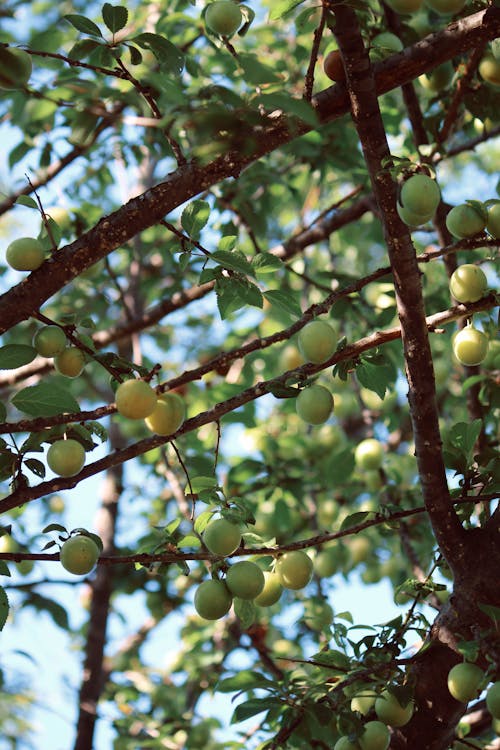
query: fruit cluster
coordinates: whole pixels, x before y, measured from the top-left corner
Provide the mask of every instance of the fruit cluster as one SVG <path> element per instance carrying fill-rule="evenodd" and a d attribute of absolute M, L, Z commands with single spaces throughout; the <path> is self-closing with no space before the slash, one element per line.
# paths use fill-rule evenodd
<path fill-rule="evenodd" d="M 454 334 L 452 343 L 454 355 L 459 362 L 467 367 L 481 364 L 487 357 L 489 349 L 489 340 L 485 333 L 479 330 L 470 322 L 467 326 Z M 488 287 L 487 279 L 483 271 L 477 266 L 473 264 L 463 264 L 454 271 L 450 279 L 449 285 L 452 296 L 460 303 L 470 303 L 475 302 L 483 297 Z"/>

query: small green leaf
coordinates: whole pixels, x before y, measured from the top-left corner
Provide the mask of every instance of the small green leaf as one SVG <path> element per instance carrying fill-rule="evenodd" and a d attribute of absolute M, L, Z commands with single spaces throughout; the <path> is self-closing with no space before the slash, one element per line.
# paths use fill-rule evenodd
<path fill-rule="evenodd" d="M 151 50 L 159 62 L 166 72 L 178 75 L 182 72 L 184 65 L 184 55 L 178 48 L 162 36 L 148 32 L 144 32 L 130 40 L 136 43 L 139 47 Z"/>
<path fill-rule="evenodd" d="M 231 677 L 220 680 L 217 684 L 216 688 L 217 692 L 226 693 L 251 690 L 258 688 L 264 688 L 268 687 L 272 689 L 275 688 L 275 683 L 271 681 L 258 672 L 247 670 L 243 670 Z"/>
<path fill-rule="evenodd" d="M 33 361 L 37 355 L 36 349 L 28 345 L 18 344 L 11 344 L 0 347 L 0 370 L 16 369 Z"/>
<path fill-rule="evenodd" d="M 218 487 L 217 481 L 215 477 L 197 476 L 193 478 L 192 477 L 190 482 L 192 491 L 194 494 L 207 489 L 214 489 Z"/>
<path fill-rule="evenodd" d="M 262 295 L 258 287 L 243 276 L 239 275 L 234 275 L 229 278 L 223 277 L 216 280 L 215 288 L 218 308 L 222 319 L 227 319 L 229 315 L 247 304 L 261 308 L 263 305 L 263 300 Z"/>
<path fill-rule="evenodd" d="M 22 205 L 26 207 L 37 209 L 39 208 L 37 203 L 34 199 L 29 196 L 24 195 L 20 195 L 17 199 L 15 203 L 18 205 Z"/>
<path fill-rule="evenodd" d="M 88 34 L 92 36 L 102 37 L 102 34 L 99 28 L 96 24 L 86 17 L 78 14 L 69 14 L 62 17 L 66 20 L 75 28 L 80 32 Z"/>
<path fill-rule="evenodd" d="M 270 20 L 277 20 L 281 18 L 303 2 L 305 0 L 279 0 L 273 4 L 273 8 L 271 11 L 269 16 Z"/>
<path fill-rule="evenodd" d="M 0 575 L 11 577 L 11 573 L 8 565 L 4 560 L 0 560 Z"/>
<path fill-rule="evenodd" d="M 122 6 L 114 6 L 109 3 L 104 3 L 102 10 L 102 15 L 104 22 L 109 30 L 114 33 L 125 27 L 128 19 L 128 11 L 126 7 Z"/>
<path fill-rule="evenodd" d="M 0 587 L 0 630 L 2 630 L 7 620 L 8 615 L 9 611 L 9 603 L 7 595 L 3 587 Z"/>
<path fill-rule="evenodd" d="M 348 515 L 343 521 L 340 527 L 341 531 L 358 525 L 362 523 L 366 520 L 368 516 L 374 515 L 374 513 L 370 511 L 361 511 Z"/>
<path fill-rule="evenodd" d="M 48 525 L 42 530 L 42 533 L 47 533 L 53 531 L 61 532 L 63 533 L 67 533 L 67 529 L 63 525 L 55 523 L 52 523 Z"/>
<path fill-rule="evenodd" d="M 382 400 L 385 394 L 394 384 L 395 374 L 394 369 L 392 364 L 383 358 L 380 362 L 375 364 L 373 360 L 369 361 L 365 359 L 360 363 L 356 369 L 356 375 L 358 380 L 361 385 L 375 392 Z"/>
<path fill-rule="evenodd" d="M 262 698 L 252 698 L 240 704 L 236 707 L 231 720 L 231 724 L 238 723 L 269 709 L 271 703 L 275 705 L 277 701 L 276 699 L 271 699 L 267 696 Z"/>
<path fill-rule="evenodd" d="M 294 317 L 300 317 L 302 314 L 300 303 L 293 293 L 280 290 L 269 290 L 264 292 L 264 297 L 273 305 Z"/>
<path fill-rule="evenodd" d="M 45 476 L 46 470 L 45 466 L 42 462 L 37 459 L 33 458 L 25 459 L 25 466 L 37 476 L 43 479 Z"/>
<path fill-rule="evenodd" d="M 254 623 L 256 616 L 256 606 L 253 601 L 241 599 L 235 596 L 233 603 L 234 611 L 240 621 L 242 629 L 247 629 Z"/>
<path fill-rule="evenodd" d="M 12 404 L 20 411 L 34 417 L 45 416 L 51 416 L 67 412 L 72 413 L 80 411 L 78 403 L 71 393 L 53 383 L 46 382 L 35 386 L 26 387 L 17 393 L 12 400 Z"/>
<path fill-rule="evenodd" d="M 208 221 L 210 214 L 210 206 L 206 201 L 200 200 L 193 200 L 183 211 L 181 217 L 181 224 L 185 232 L 193 239 L 198 239 L 201 231 Z"/>
<path fill-rule="evenodd" d="M 91 39 L 84 39 L 76 42 L 69 52 L 68 57 L 73 60 L 82 60 L 89 56 L 101 43 L 95 40 Z"/>
<path fill-rule="evenodd" d="M 243 253 L 236 251 L 229 252 L 221 249 L 215 251 L 211 254 L 211 258 L 214 260 L 224 268 L 248 275 L 254 276 L 254 270 Z"/>
<path fill-rule="evenodd" d="M 264 253 L 260 253 L 252 258 L 252 266 L 256 274 L 263 274 L 274 273 L 282 269 L 284 265 L 280 258 L 270 253 Z"/>

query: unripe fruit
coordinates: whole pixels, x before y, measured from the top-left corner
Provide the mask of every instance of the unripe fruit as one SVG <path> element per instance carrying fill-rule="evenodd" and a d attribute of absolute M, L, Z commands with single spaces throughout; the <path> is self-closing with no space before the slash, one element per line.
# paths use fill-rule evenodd
<path fill-rule="evenodd" d="M 465 5 L 466 0 L 425 0 L 425 4 L 430 8 L 440 15 L 454 15 L 460 12 Z"/>
<path fill-rule="evenodd" d="M 62 477 L 70 477 L 79 473 L 83 467 L 85 462 L 85 451 L 82 445 L 76 440 L 70 438 L 65 440 L 59 440 L 51 444 L 47 453 L 47 462 L 51 470 L 56 474 Z"/>
<path fill-rule="evenodd" d="M 457 301 L 463 303 L 471 303 L 481 299 L 484 295 L 488 285 L 487 279 L 481 268 L 473 264 L 463 264 L 456 269 L 451 276 L 449 284 L 450 292 Z"/>
<path fill-rule="evenodd" d="M 379 719 L 390 726 L 397 727 L 403 726 L 409 722 L 413 714 L 414 708 L 414 704 L 410 701 L 403 708 L 396 696 L 388 691 L 383 691 L 379 697 L 375 700 L 375 711 Z"/>
<path fill-rule="evenodd" d="M 334 353 L 338 339 L 337 334 L 331 325 L 326 321 L 317 319 L 312 321 L 304 326 L 299 333 L 298 338 L 298 343 L 299 349 L 305 360 L 316 364 L 320 364 L 328 360 Z"/>
<path fill-rule="evenodd" d="M 496 59 L 493 55 L 486 55 L 481 61 L 478 67 L 479 72 L 482 78 L 488 83 L 496 87 L 500 87 L 500 60 Z"/>
<path fill-rule="evenodd" d="M 116 391 L 115 398 L 117 410 L 121 415 L 131 419 L 143 419 L 149 416 L 154 410 L 157 403 L 157 397 L 155 392 L 147 382 L 131 379 L 124 382 L 119 385 Z"/>
<path fill-rule="evenodd" d="M 232 554 L 241 544 L 241 531 L 239 525 L 233 523 L 224 518 L 220 518 L 212 521 L 207 525 L 203 533 L 203 540 L 207 548 L 214 554 L 224 556 Z"/>
<path fill-rule="evenodd" d="M 347 736 L 344 736 L 339 738 L 339 739 L 334 746 L 334 750 L 360 750 L 359 744 L 351 742 Z"/>
<path fill-rule="evenodd" d="M 269 571 L 264 571 L 264 587 L 262 591 L 254 600 L 255 604 L 262 607 L 272 606 L 274 604 L 280 599 L 283 589 L 278 576 L 275 572 Z"/>
<path fill-rule="evenodd" d="M 326 56 L 323 63 L 323 68 L 325 73 L 329 79 L 335 82 L 345 82 L 345 72 L 340 52 L 339 50 L 331 50 Z"/>
<path fill-rule="evenodd" d="M 34 334 L 32 342 L 33 346 L 42 357 L 52 357 L 63 351 L 66 345 L 66 337 L 64 331 L 56 325 L 49 325 L 40 329 Z"/>
<path fill-rule="evenodd" d="M 370 721 L 365 724 L 363 733 L 359 738 L 359 743 L 362 750 L 387 750 L 390 740 L 390 734 L 386 725 L 379 721 Z"/>
<path fill-rule="evenodd" d="M 428 73 L 419 76 L 418 80 L 422 86 L 426 89 L 437 93 L 448 87 L 451 82 L 455 71 L 452 62 L 448 61 L 436 67 Z"/>
<path fill-rule="evenodd" d="M 331 625 L 334 617 L 334 612 L 332 607 L 326 602 L 309 601 L 306 604 L 304 619 L 309 628 L 315 631 L 321 631 L 325 628 Z"/>
<path fill-rule="evenodd" d="M 60 561 L 63 567 L 69 572 L 76 575 L 81 575 L 89 573 L 94 567 L 99 557 L 100 549 L 94 540 L 87 536 L 79 534 L 65 541 L 61 548 L 60 555 Z"/>
<path fill-rule="evenodd" d="M 433 215 L 440 201 L 440 190 L 435 180 L 428 176 L 423 174 L 414 174 L 403 183 L 400 194 L 400 202 L 403 208 L 414 214 L 421 215 Z"/>
<path fill-rule="evenodd" d="M 477 697 L 480 685 L 484 677 L 484 671 L 474 664 L 464 662 L 454 666 L 450 671 L 447 679 L 448 689 L 452 696 L 458 701 L 463 703 L 467 703 Z"/>
<path fill-rule="evenodd" d="M 0 89 L 13 90 L 22 88 L 27 84 L 32 72 L 32 65 L 31 56 L 21 49 L 0 47 Z"/>
<path fill-rule="evenodd" d="M 486 229 L 491 236 L 497 239 L 500 239 L 500 201 L 495 203 L 488 206 L 487 211 L 487 220 Z M 498 62 L 499 67 L 500 66 L 500 62 Z"/>
<path fill-rule="evenodd" d="M 287 551 L 277 559 L 275 570 L 283 587 L 292 590 L 298 590 L 305 587 L 311 579 L 313 571 L 313 563 L 310 557 L 306 553 L 301 550 Z"/>
<path fill-rule="evenodd" d="M 356 694 L 351 700 L 351 711 L 357 711 L 363 715 L 367 715 L 374 705 L 377 698 L 378 697 L 376 692 L 367 688 Z"/>
<path fill-rule="evenodd" d="M 227 587 L 222 581 L 216 580 L 209 580 L 200 584 L 196 590 L 194 597 L 194 605 L 197 612 L 201 617 L 207 620 L 215 620 L 224 616 L 229 610 L 232 604 L 232 597 Z"/>
<path fill-rule="evenodd" d="M 382 444 L 377 440 L 373 438 L 368 438 L 359 443 L 355 450 L 355 462 L 357 467 L 362 470 L 375 470 L 381 467 L 383 461 L 384 453 Z"/>
<path fill-rule="evenodd" d="M 446 226 L 452 235 L 460 239 L 471 237 L 483 231 L 486 225 L 486 220 L 476 208 L 469 204 L 462 204 L 452 208 L 446 218 Z"/>
<path fill-rule="evenodd" d="M 294 369 L 305 363 L 302 356 L 296 347 L 292 345 L 288 345 L 283 351 L 281 355 L 280 364 L 283 370 L 286 371 Z"/>
<path fill-rule="evenodd" d="M 309 424 L 316 425 L 324 423 L 329 417 L 332 412 L 334 404 L 333 397 L 329 390 L 321 385 L 314 384 L 302 390 L 301 390 L 296 400 L 296 409 L 297 413 L 303 420 Z"/>
<path fill-rule="evenodd" d="M 242 14 L 240 9 L 235 3 L 230 0 L 216 0 L 207 7 L 205 14 L 205 22 L 208 28 L 219 35 L 229 36 L 233 35 L 238 29 L 242 22 Z"/>
<path fill-rule="evenodd" d="M 404 46 L 398 36 L 390 32 L 383 32 L 378 34 L 371 40 L 370 59 L 375 61 L 384 59 L 403 50 Z"/>
<path fill-rule="evenodd" d="M 43 246 L 36 238 L 25 237 L 17 239 L 10 243 L 6 251 L 6 262 L 14 269 L 20 271 L 32 271 L 37 269 L 44 261 L 45 253 Z"/>
<path fill-rule="evenodd" d="M 181 426 L 185 418 L 185 404 L 181 397 L 176 393 L 165 393 L 159 397 L 153 411 L 145 420 L 146 426 L 153 432 L 160 435 L 167 435 L 175 433 Z"/>
<path fill-rule="evenodd" d="M 85 365 L 85 354 L 77 347 L 68 347 L 54 358 L 54 365 L 56 370 L 63 375 L 70 378 L 77 378 L 82 372 Z"/>
<path fill-rule="evenodd" d="M 257 564 L 250 561 L 239 561 L 230 566 L 226 575 L 226 584 L 232 595 L 247 600 L 254 599 L 263 591 L 265 580 L 263 571 Z"/>
<path fill-rule="evenodd" d="M 488 337 L 482 332 L 472 326 L 468 326 L 455 334 L 453 340 L 453 351 L 455 356 L 460 363 L 467 366 L 472 366 L 479 365 L 486 357 L 488 352 L 489 342 Z"/>
<path fill-rule="evenodd" d="M 500 680 L 491 685 L 488 689 L 486 696 L 486 705 L 488 710 L 495 719 L 500 719 Z"/>
<path fill-rule="evenodd" d="M 407 14 L 417 12 L 420 8 L 422 4 L 422 0 L 388 0 L 387 3 L 396 13 L 403 14 Z"/>
<path fill-rule="evenodd" d="M 433 214 L 427 214 L 423 215 L 417 214 L 411 211 L 404 207 L 398 202 L 396 206 L 398 214 L 402 221 L 410 227 L 416 227 L 421 226 L 431 220 Z"/>

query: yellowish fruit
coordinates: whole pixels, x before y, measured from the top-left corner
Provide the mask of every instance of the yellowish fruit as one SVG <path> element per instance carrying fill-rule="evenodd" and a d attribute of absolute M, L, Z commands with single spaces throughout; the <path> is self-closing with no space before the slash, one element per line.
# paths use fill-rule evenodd
<path fill-rule="evenodd" d="M 144 419 L 150 416 L 154 410 L 157 403 L 157 397 L 155 392 L 149 384 L 141 380 L 136 380 L 132 379 L 121 383 L 118 387 L 115 396 L 117 410 L 121 415 L 131 419 Z"/>
<path fill-rule="evenodd" d="M 311 579 L 313 571 L 313 563 L 310 557 L 302 550 L 293 550 L 285 553 L 279 557 L 276 563 L 276 572 L 278 575 L 282 586 L 288 589 L 297 590 L 305 587 Z"/>
<path fill-rule="evenodd" d="M 474 664 L 466 662 L 463 662 L 454 666 L 450 671 L 447 679 L 448 689 L 452 696 L 458 701 L 463 703 L 467 703 L 477 697 L 480 686 L 484 678 L 484 671 Z"/>
<path fill-rule="evenodd" d="M 63 375 L 70 378 L 77 378 L 82 372 L 85 365 L 85 354 L 77 347 L 69 347 L 65 349 L 54 358 L 54 365 L 56 370 Z"/>
<path fill-rule="evenodd" d="M 76 440 L 71 438 L 66 440 L 62 439 L 51 444 L 47 453 L 47 462 L 51 470 L 56 474 L 62 477 L 70 477 L 79 473 L 83 467 L 85 462 L 85 451 L 82 445 Z"/>
<path fill-rule="evenodd" d="M 24 237 L 15 240 L 8 245 L 6 252 L 6 262 L 14 269 L 20 271 L 32 271 L 37 269 L 44 262 L 45 252 L 43 246 L 36 238 Z"/>
<path fill-rule="evenodd" d="M 175 433 L 181 426 L 185 418 L 185 404 L 181 397 L 176 393 L 169 392 L 160 396 L 157 401 L 153 411 L 145 420 L 146 426 L 153 432 L 160 435 L 169 435 Z"/>
<path fill-rule="evenodd" d="M 60 555 L 60 561 L 64 568 L 69 572 L 76 575 L 81 575 L 89 573 L 95 566 L 98 559 L 100 551 L 98 546 L 94 540 L 87 536 L 79 534 L 65 541 L 61 548 Z"/>

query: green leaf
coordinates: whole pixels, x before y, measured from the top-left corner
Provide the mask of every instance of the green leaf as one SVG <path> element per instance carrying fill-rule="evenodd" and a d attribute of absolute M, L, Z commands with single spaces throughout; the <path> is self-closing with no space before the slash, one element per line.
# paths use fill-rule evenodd
<path fill-rule="evenodd" d="M 31 208 L 38 209 L 39 208 L 37 203 L 34 199 L 29 196 L 23 195 L 22 195 L 18 197 L 16 201 L 15 200 L 16 205 L 22 205 Z"/>
<path fill-rule="evenodd" d="M 46 469 L 44 463 L 34 458 L 30 458 L 25 460 L 25 466 L 31 470 L 34 474 L 43 479 L 46 473 Z"/>
<path fill-rule="evenodd" d="M 144 32 L 130 40 L 142 48 L 151 50 L 165 71 L 179 76 L 184 66 L 184 55 L 178 48 L 162 36 L 148 32 Z"/>
<path fill-rule="evenodd" d="M 294 317 L 300 317 L 302 314 L 300 303 L 293 292 L 286 292 L 282 290 L 269 290 L 264 292 L 264 297 L 273 305 Z"/>
<path fill-rule="evenodd" d="M 7 417 L 7 413 L 6 408 L 3 402 L 0 401 L 0 422 L 5 422 Z"/>
<path fill-rule="evenodd" d="M 246 275 L 254 276 L 254 271 L 252 266 L 248 261 L 245 255 L 238 251 L 229 252 L 220 249 L 215 251 L 211 254 L 211 258 L 223 267 L 227 269 L 236 271 Z"/>
<path fill-rule="evenodd" d="M 0 630 L 2 630 L 6 622 L 8 616 L 9 610 L 9 603 L 7 595 L 4 588 L 0 586 Z"/>
<path fill-rule="evenodd" d="M 373 511 L 361 511 L 348 515 L 343 521 L 340 527 L 341 532 L 342 531 L 362 523 L 366 520 L 368 516 L 374 515 Z"/>
<path fill-rule="evenodd" d="M 284 268 L 282 260 L 273 254 L 263 252 L 265 253 L 260 253 L 252 258 L 252 265 L 255 273 L 262 274 L 274 273 Z"/>
<path fill-rule="evenodd" d="M 191 479 L 191 486 L 193 493 L 197 493 L 207 489 L 215 489 L 218 485 L 216 477 L 197 476 Z"/>
<path fill-rule="evenodd" d="M 34 360 L 37 355 L 36 349 L 28 345 L 21 345 L 10 344 L 0 347 L 0 370 L 4 370 L 15 369 L 29 363 Z"/>
<path fill-rule="evenodd" d="M 101 45 L 101 43 L 95 40 L 91 39 L 84 39 L 76 42 L 69 52 L 68 55 L 69 58 L 75 60 L 82 60 L 89 56 L 95 49 Z"/>
<path fill-rule="evenodd" d="M 275 688 L 276 684 L 259 673 L 251 670 L 244 670 L 231 677 L 220 680 L 216 686 L 217 692 L 226 693 L 251 690 L 258 688 Z"/>
<path fill-rule="evenodd" d="M 8 478 L 14 474 L 16 468 L 18 456 L 10 451 L 2 451 L 0 454 L 0 480 L 4 480 Z"/>
<path fill-rule="evenodd" d="M 63 525 L 56 523 L 52 523 L 48 525 L 42 530 L 42 533 L 47 533 L 53 531 L 61 532 L 63 533 L 67 533 L 67 529 Z"/>
<path fill-rule="evenodd" d="M 375 392 L 382 400 L 386 392 L 394 382 L 394 375 L 392 365 L 375 365 L 370 362 L 363 360 L 361 364 L 356 368 L 356 375 L 358 380 L 361 385 Z"/>
<path fill-rule="evenodd" d="M 4 560 L 0 560 L 0 575 L 11 577 L 11 573 L 8 565 Z"/>
<path fill-rule="evenodd" d="M 114 6 L 108 3 L 104 3 L 102 10 L 102 15 L 104 22 L 109 30 L 114 33 L 125 27 L 128 19 L 128 11 L 126 7 L 122 6 Z"/>
<path fill-rule="evenodd" d="M 46 382 L 35 386 L 26 387 L 17 393 L 12 400 L 12 404 L 20 411 L 34 417 L 45 416 L 51 416 L 67 412 L 72 413 L 80 411 L 78 403 L 71 393 L 53 383 Z"/>
<path fill-rule="evenodd" d="M 264 697 L 262 698 L 252 698 L 240 704 L 236 707 L 231 720 L 231 724 L 237 723 L 245 720 L 260 713 L 268 710 L 271 704 L 276 705 L 278 699 L 272 699 L 268 697 Z"/>
<path fill-rule="evenodd" d="M 273 8 L 269 15 L 270 20 L 277 20 L 281 18 L 303 2 L 305 0 L 277 0 L 277 2 L 273 3 Z"/>
<path fill-rule="evenodd" d="M 33 592 L 31 592 L 24 602 L 24 606 L 32 606 L 37 611 L 47 612 L 52 618 L 56 625 L 63 629 L 69 629 L 69 622 L 66 610 L 59 604 L 53 600 Z"/>
<path fill-rule="evenodd" d="M 451 444 L 452 445 L 460 450 L 465 456 L 470 456 L 476 442 L 482 429 L 482 420 L 477 419 L 469 423 L 460 422 L 452 426 L 449 433 L 448 439 Z"/>
<path fill-rule="evenodd" d="M 69 14 L 62 17 L 66 20 L 75 28 L 79 31 L 93 36 L 102 37 L 103 36 L 98 26 L 87 17 L 77 14 Z"/>
<path fill-rule="evenodd" d="M 478 603 L 478 607 L 494 622 L 497 627 L 500 622 L 500 608 L 493 605 Z"/>
<path fill-rule="evenodd" d="M 247 304 L 261 308 L 263 305 L 263 299 L 260 291 L 257 286 L 242 276 L 231 276 L 230 278 L 222 277 L 216 280 L 215 288 L 218 308 L 222 319 L 226 319 L 229 315 Z"/>
<path fill-rule="evenodd" d="M 185 232 L 193 239 L 198 239 L 199 236 L 202 229 L 206 225 L 210 215 L 210 206 L 206 201 L 200 200 L 193 200 L 183 211 L 181 217 L 181 224 Z"/>
<path fill-rule="evenodd" d="M 256 616 L 256 606 L 253 601 L 241 599 L 235 596 L 233 603 L 234 611 L 236 615 L 240 620 L 242 629 L 247 629 L 254 623 Z"/>

